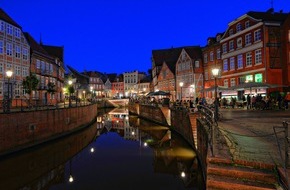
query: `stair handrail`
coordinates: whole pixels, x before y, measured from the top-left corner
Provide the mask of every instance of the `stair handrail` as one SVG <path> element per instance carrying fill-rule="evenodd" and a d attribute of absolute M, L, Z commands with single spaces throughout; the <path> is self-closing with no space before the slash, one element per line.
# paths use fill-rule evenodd
<path fill-rule="evenodd" d="M 288 167 L 289 157 L 289 144 L 288 127 L 288 122 L 286 121 L 284 121 L 282 122 L 283 126 L 273 126 L 273 130 L 274 130 L 275 137 L 279 152 L 281 160 L 282 160 L 282 164 L 286 178 L 286 180 L 288 188 L 290 187 L 288 176 L 287 167 Z M 284 132 L 284 144 L 285 148 L 284 155 L 284 160 L 283 158 L 281 144 L 278 138 L 277 134 L 281 132 Z M 276 129 L 282 129 L 282 131 L 276 131 Z"/>
<path fill-rule="evenodd" d="M 203 119 L 206 123 L 206 124 L 209 128 L 209 144 L 211 153 L 213 157 L 215 156 L 214 153 L 214 139 L 215 135 L 214 132 L 216 127 L 218 127 L 217 120 L 216 122 L 215 112 L 210 108 L 208 106 L 198 105 L 198 110 L 201 115 L 201 119 Z"/>

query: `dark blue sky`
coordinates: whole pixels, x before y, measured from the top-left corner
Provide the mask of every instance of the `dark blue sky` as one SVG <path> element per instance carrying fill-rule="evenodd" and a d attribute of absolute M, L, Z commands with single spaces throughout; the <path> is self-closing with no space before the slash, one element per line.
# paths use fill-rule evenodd
<path fill-rule="evenodd" d="M 64 46 L 65 50 L 65 64 L 72 66 L 79 71 L 90 70 L 96 70 L 102 72 L 110 73 L 114 72 L 119 73 L 136 70 L 148 72 L 146 71 L 151 68 L 151 50 L 194 45 L 204 46 L 208 37 L 213 36 L 217 33 L 226 31 L 228 23 L 241 16 L 249 11 L 265 11 L 272 7 L 271 0 L 205 0 L 201 1 L 193 0 L 81 0 L 0 0 L 0 7 L 15 20 L 18 24 L 22 26 L 23 31 L 29 32 L 38 42 L 41 36 L 44 44 L 51 45 Z M 290 0 L 273 0 L 273 6 L 276 11 L 290 12 Z"/>

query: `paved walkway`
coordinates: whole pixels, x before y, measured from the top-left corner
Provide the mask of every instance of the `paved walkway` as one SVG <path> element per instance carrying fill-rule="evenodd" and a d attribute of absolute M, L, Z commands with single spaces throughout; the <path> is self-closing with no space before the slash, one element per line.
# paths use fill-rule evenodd
<path fill-rule="evenodd" d="M 284 162 L 280 156 L 279 150 L 275 136 L 273 126 L 283 126 L 283 121 L 289 122 L 288 133 L 290 135 L 290 110 L 257 110 L 235 109 L 221 109 L 222 117 L 221 121 L 218 122 L 219 128 L 223 133 L 226 138 L 227 143 L 230 149 L 231 155 L 234 160 L 246 160 L 244 161 L 263 163 L 270 164 L 274 164 L 282 167 Z M 285 133 L 283 132 L 278 133 L 279 141 L 281 142 L 283 159 L 285 155 L 285 145 L 283 141 L 285 138 Z M 288 176 L 290 176 L 289 172 L 289 168 L 290 164 L 288 159 Z M 280 132 L 284 129 L 279 129 Z"/>

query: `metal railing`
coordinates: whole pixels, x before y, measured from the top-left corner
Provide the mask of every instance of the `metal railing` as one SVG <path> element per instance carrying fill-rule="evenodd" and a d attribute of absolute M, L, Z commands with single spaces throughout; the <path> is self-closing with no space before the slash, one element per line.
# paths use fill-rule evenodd
<path fill-rule="evenodd" d="M 288 127 L 288 122 L 284 121 L 282 122 L 283 126 L 273 126 L 273 128 L 277 144 L 281 160 L 282 160 L 282 164 L 285 174 L 286 178 L 286 182 L 289 189 L 290 186 L 288 176 L 287 167 L 288 169 L 289 155 L 289 144 Z M 283 138 L 279 140 L 278 134 L 282 132 L 283 134 L 284 132 L 284 136 Z M 281 143 L 284 143 L 284 155 L 283 157 L 283 152 L 282 148 L 283 144 Z"/>
<path fill-rule="evenodd" d="M 212 156 L 214 157 L 214 153 L 215 131 L 218 126 L 218 124 L 215 116 L 215 112 L 209 107 L 201 105 L 199 105 L 198 108 L 199 113 L 201 114 L 201 118 L 205 123 L 208 127 L 209 134 L 209 144 Z"/>

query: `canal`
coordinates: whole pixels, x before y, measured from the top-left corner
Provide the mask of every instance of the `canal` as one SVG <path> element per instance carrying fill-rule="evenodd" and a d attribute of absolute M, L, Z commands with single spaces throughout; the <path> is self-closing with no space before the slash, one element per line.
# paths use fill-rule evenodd
<path fill-rule="evenodd" d="M 95 189 L 108 190 L 112 189 L 125 190 L 139 190 L 143 189 L 164 190 L 181 190 L 185 189 L 190 190 L 205 189 L 202 174 L 196 154 L 183 138 L 166 127 L 155 124 L 128 114 L 128 110 L 124 109 L 115 109 L 113 110 L 103 110 L 103 112 L 98 113 L 97 120 L 94 124 L 82 130 L 63 138 L 23 151 L 4 157 L 0 158 L 0 189 L 10 190 L 43 190 L 64 190 L 68 189 L 79 190 L 88 190 Z"/>

